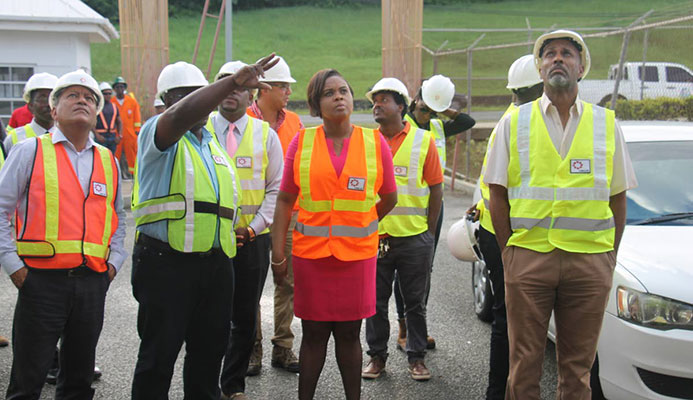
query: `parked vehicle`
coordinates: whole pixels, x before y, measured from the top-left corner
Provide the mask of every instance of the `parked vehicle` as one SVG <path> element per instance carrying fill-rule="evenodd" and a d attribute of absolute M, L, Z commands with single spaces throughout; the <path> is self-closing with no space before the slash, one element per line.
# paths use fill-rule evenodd
<path fill-rule="evenodd" d="M 644 64 L 644 74 L 642 62 L 626 62 L 624 66 L 622 78 L 619 85 L 618 94 L 618 99 L 637 100 L 662 97 L 679 98 L 685 98 L 693 95 L 693 72 L 684 65 L 666 62 L 648 62 Z M 614 90 L 616 80 L 618 64 L 610 66 L 607 80 L 584 80 L 579 83 L 579 91 L 581 99 L 588 102 L 603 105 L 610 103 Z"/>
<path fill-rule="evenodd" d="M 598 346 L 597 358 L 592 373 L 593 399 L 628 400 L 653 399 L 693 399 L 693 178 L 693 124 L 670 122 L 622 122 L 622 127 L 639 185 L 636 189 L 627 192 L 627 223 L 617 258 L 617 262 Z M 482 261 L 473 265 L 472 282 L 474 289 L 475 310 L 480 319 L 485 320 L 492 318 L 489 311 L 492 297 L 485 268 Z M 548 337 L 555 342 L 555 325 L 552 317 Z"/>

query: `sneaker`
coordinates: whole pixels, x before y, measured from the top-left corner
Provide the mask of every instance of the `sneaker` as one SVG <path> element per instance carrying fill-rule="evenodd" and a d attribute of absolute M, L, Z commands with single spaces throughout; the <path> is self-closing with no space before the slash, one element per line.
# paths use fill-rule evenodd
<path fill-rule="evenodd" d="M 249 362 L 248 368 L 246 374 L 248 376 L 255 376 L 260 374 L 262 366 L 262 345 L 260 341 L 256 341 L 253 348 Z"/>
<path fill-rule="evenodd" d="M 294 373 L 299 373 L 299 361 L 292 349 L 274 345 L 272 353 L 272 359 L 271 363 L 272 367 L 285 369 L 286 371 Z"/>
<path fill-rule="evenodd" d="M 2 336 L 0 336 L 0 347 L 7 347 L 9 345 L 9 341 L 6 337 Z"/>
<path fill-rule="evenodd" d="M 430 336 L 427 336 L 427 344 L 426 349 L 431 350 L 436 348 L 436 342 L 434 338 Z"/>
<path fill-rule="evenodd" d="M 384 359 L 379 356 L 372 356 L 370 360 L 366 366 L 362 371 L 362 378 L 369 379 L 376 379 L 380 377 L 384 371 L 386 363 Z"/>
<path fill-rule="evenodd" d="M 425 365 L 423 360 L 416 360 L 409 363 L 408 371 L 409 371 L 411 378 L 417 381 L 428 381 L 431 377 L 431 373 Z"/>

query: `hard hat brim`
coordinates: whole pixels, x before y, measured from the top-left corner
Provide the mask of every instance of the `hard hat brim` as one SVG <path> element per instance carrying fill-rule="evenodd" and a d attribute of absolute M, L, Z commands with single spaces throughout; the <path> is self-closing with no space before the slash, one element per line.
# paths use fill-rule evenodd
<path fill-rule="evenodd" d="M 581 36 L 575 32 L 567 30 L 558 30 L 541 35 L 535 42 L 533 52 L 535 64 L 538 71 L 540 71 L 541 65 L 541 56 L 539 55 L 542 50 L 544 45 L 547 41 L 561 39 L 567 39 L 579 44 L 582 48 L 580 52 L 581 60 L 584 70 L 580 80 L 585 78 L 590 70 L 591 64 L 591 59 L 588 47 Z"/>

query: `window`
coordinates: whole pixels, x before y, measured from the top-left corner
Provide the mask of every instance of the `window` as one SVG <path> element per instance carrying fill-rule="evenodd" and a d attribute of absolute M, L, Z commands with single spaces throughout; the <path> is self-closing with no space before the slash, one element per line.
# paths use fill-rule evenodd
<path fill-rule="evenodd" d="M 22 106 L 25 104 L 22 98 L 24 86 L 26 82 L 34 73 L 34 68 L 25 66 L 0 66 L 0 117 L 6 127 L 13 110 Z"/>
<path fill-rule="evenodd" d="M 668 82 L 693 82 L 693 76 L 686 71 L 682 68 L 678 67 L 666 67 L 666 78 Z"/>
<path fill-rule="evenodd" d="M 655 66 L 646 66 L 645 69 L 645 75 L 644 79 L 643 79 L 642 66 L 638 66 L 638 74 L 640 79 L 645 81 L 648 82 L 658 82 L 659 80 L 657 67 Z"/>

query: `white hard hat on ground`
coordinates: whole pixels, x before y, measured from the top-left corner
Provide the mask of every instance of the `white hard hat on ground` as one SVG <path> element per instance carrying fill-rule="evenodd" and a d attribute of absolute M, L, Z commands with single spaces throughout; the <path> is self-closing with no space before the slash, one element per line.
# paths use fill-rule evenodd
<path fill-rule="evenodd" d="M 508 72 L 508 83 L 506 87 L 509 89 L 516 89 L 532 87 L 542 82 L 542 80 L 539 74 L 534 61 L 534 56 L 530 54 L 521 57 L 514 61 Z"/>
<path fill-rule="evenodd" d="M 480 261 L 482 257 L 477 241 L 475 232 L 478 230 L 478 222 L 473 222 L 465 216 L 450 227 L 447 238 L 449 248 L 452 255 L 460 260 L 469 262 Z"/>
<path fill-rule="evenodd" d="M 264 72 L 264 77 L 260 77 L 259 80 L 262 82 L 278 82 L 295 83 L 296 81 L 291 75 L 290 69 L 288 65 L 285 61 L 281 56 L 276 55 L 274 59 L 278 59 L 278 61 L 273 67 L 269 69 Z M 263 59 L 262 58 L 258 60 L 258 62 Z"/>
<path fill-rule="evenodd" d="M 247 64 L 241 61 L 231 61 L 226 63 L 221 67 L 219 71 L 215 76 L 214 81 L 216 81 L 225 76 L 234 74 L 247 65 Z"/>
<path fill-rule="evenodd" d="M 199 68 L 192 64 L 182 61 L 180 61 L 173 64 L 169 64 L 163 68 L 158 78 L 157 85 L 157 96 L 163 100 L 165 93 L 172 89 L 187 87 L 202 87 L 208 85 L 208 82 Z"/>
<path fill-rule="evenodd" d="M 396 78 L 392 77 L 387 77 L 379 80 L 373 87 L 370 91 L 366 93 L 366 96 L 371 103 L 373 103 L 373 95 L 378 92 L 385 91 L 389 91 L 397 93 L 403 96 L 405 100 L 407 107 L 411 101 L 407 88 L 401 81 Z"/>
<path fill-rule="evenodd" d="M 442 75 L 435 75 L 423 82 L 421 89 L 422 93 L 422 99 L 427 106 L 434 111 L 438 112 L 442 112 L 446 110 L 450 107 L 453 98 L 455 94 L 455 85 L 449 78 Z"/>
<path fill-rule="evenodd" d="M 58 79 L 55 75 L 48 73 L 39 73 L 32 75 L 26 83 L 24 89 L 23 94 L 23 98 L 26 103 L 30 103 L 31 91 L 39 89 L 45 89 L 52 90 L 55 86 Z"/>
<path fill-rule="evenodd" d="M 113 89 L 109 83 L 107 82 L 101 82 L 99 86 L 99 88 L 102 92 L 106 90 L 110 90 L 112 91 Z"/>
<path fill-rule="evenodd" d="M 58 99 L 58 95 L 61 90 L 71 86 L 82 86 L 92 91 L 97 98 L 97 107 L 96 112 L 100 113 L 104 105 L 104 99 L 98 84 L 96 80 L 82 69 L 79 69 L 63 75 L 58 79 L 50 95 L 49 102 L 51 109 L 55 109 Z"/>
<path fill-rule="evenodd" d="M 155 98 L 153 105 L 155 107 L 165 106 L 164 102 L 159 98 L 157 98 L 159 97 Z"/>
<path fill-rule="evenodd" d="M 584 71 L 581 79 L 584 79 L 590 70 L 591 62 L 590 54 L 585 42 L 581 35 L 573 31 L 567 30 L 557 30 L 542 35 L 535 41 L 533 53 L 536 69 L 539 70 L 541 65 L 541 58 L 543 54 L 543 49 L 547 42 L 556 39 L 566 39 L 572 42 L 579 51 Z"/>

